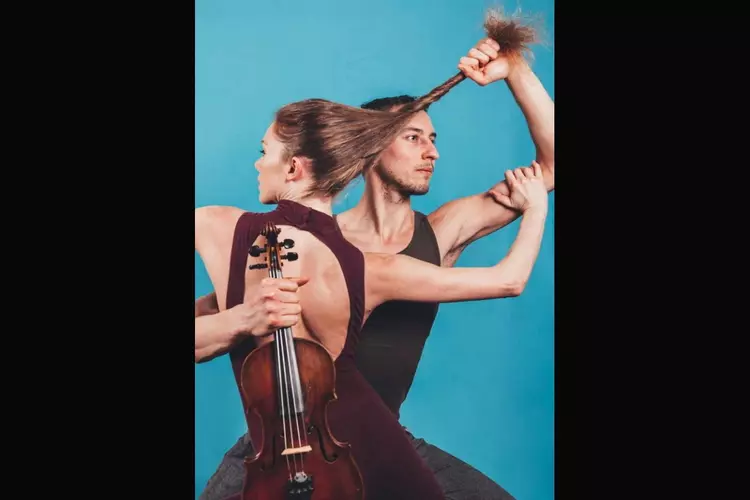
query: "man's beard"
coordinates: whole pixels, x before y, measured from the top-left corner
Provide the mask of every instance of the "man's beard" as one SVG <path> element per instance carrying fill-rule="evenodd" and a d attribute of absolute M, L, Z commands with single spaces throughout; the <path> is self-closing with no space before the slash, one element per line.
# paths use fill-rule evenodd
<path fill-rule="evenodd" d="M 425 195 L 429 190 L 429 182 L 417 183 L 403 181 L 397 178 L 395 174 L 384 167 L 382 163 L 378 163 L 375 167 L 375 171 L 383 182 L 385 189 L 395 191 L 401 195 L 405 199 L 415 195 Z"/>

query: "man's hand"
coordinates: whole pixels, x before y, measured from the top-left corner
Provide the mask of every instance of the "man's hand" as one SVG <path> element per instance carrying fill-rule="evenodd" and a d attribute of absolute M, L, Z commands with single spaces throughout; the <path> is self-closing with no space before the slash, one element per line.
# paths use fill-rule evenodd
<path fill-rule="evenodd" d="M 299 321 L 301 310 L 297 293 L 299 287 L 308 282 L 308 278 L 289 278 L 281 279 L 265 278 L 261 283 L 244 302 L 230 309 L 237 331 L 255 336 L 265 336 L 280 328 L 293 326 Z"/>
<path fill-rule="evenodd" d="M 499 55 L 500 46 L 497 42 L 489 38 L 484 38 L 476 46 L 470 49 L 466 56 L 462 57 L 459 62 L 458 67 L 466 76 L 474 81 L 479 85 L 484 86 L 496 81 L 504 79 L 508 77 L 512 68 L 508 58 Z"/>
<path fill-rule="evenodd" d="M 546 211 L 548 203 L 548 192 L 545 186 L 542 171 L 540 165 L 534 160 L 531 167 L 520 167 L 513 171 L 509 170 L 505 172 L 506 183 L 509 189 L 509 194 L 505 194 L 496 190 L 491 190 L 489 193 L 497 202 L 515 211 L 524 212 L 530 209 L 538 209 Z"/>

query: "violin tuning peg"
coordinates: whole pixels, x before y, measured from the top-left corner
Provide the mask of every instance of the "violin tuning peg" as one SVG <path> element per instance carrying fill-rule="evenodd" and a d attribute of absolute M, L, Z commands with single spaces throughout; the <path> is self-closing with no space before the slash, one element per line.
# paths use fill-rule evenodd
<path fill-rule="evenodd" d="M 283 246 L 287 249 L 293 248 L 294 246 L 294 242 L 292 239 L 286 238 L 288 239 L 283 240 L 282 245 Z"/>
<path fill-rule="evenodd" d="M 257 245 L 253 245 L 249 251 L 249 254 L 254 257 L 258 257 L 260 254 L 265 252 L 267 250 L 264 248 L 262 248 Z"/>
<path fill-rule="evenodd" d="M 267 268 L 267 264 L 265 263 L 261 263 L 257 264 L 251 265 L 249 267 L 250 270 L 263 269 Z"/>
<path fill-rule="evenodd" d="M 295 252 L 290 252 L 280 258 L 283 260 L 294 261 L 298 259 L 298 254 Z"/>

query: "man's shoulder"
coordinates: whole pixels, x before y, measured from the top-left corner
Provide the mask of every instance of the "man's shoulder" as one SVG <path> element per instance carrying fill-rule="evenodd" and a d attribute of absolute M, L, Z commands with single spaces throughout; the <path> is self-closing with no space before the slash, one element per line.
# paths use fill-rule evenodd
<path fill-rule="evenodd" d="M 335 214 L 336 219 L 340 224 L 344 224 L 352 221 L 359 216 L 355 210 L 356 207 L 353 207 L 346 210 L 339 212 Z M 419 219 L 427 218 L 428 215 L 420 211 L 416 210 L 412 207 L 410 207 L 416 218 L 421 218 Z"/>
<path fill-rule="evenodd" d="M 357 226 L 357 221 L 361 216 L 361 212 L 355 210 L 355 206 L 341 212 L 335 213 L 333 215 L 337 225 L 344 235 L 351 233 L 353 228 Z"/>
<path fill-rule="evenodd" d="M 414 209 L 412 209 L 415 218 L 415 222 L 419 222 L 424 221 L 428 223 L 429 223 L 429 215 L 424 213 L 424 212 Z"/>

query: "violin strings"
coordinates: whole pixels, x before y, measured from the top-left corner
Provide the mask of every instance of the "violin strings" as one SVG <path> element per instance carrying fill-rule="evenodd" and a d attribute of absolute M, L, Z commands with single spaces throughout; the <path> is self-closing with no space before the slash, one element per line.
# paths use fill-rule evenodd
<path fill-rule="evenodd" d="M 297 431 L 299 438 L 299 446 L 303 446 L 303 434 L 300 429 L 300 418 L 303 422 L 301 428 L 304 429 L 304 416 L 302 409 L 297 405 L 302 403 L 301 396 L 301 387 L 295 383 L 292 388 L 295 413 L 295 423 L 297 427 Z M 292 329 L 287 327 L 289 342 L 290 357 L 292 361 L 291 364 L 295 381 L 299 381 L 299 373 L 296 355 L 292 338 Z M 304 454 L 300 455 L 301 464 L 301 468 L 304 472 Z"/>
<path fill-rule="evenodd" d="M 285 449 L 288 445 L 286 428 L 285 409 L 285 396 L 286 388 L 283 382 L 284 378 L 282 374 L 283 357 L 280 351 L 281 347 L 279 343 L 283 341 L 279 335 L 280 330 L 277 330 L 276 339 L 277 362 L 278 375 L 278 379 L 282 387 L 281 401 L 282 405 L 282 414 L 283 434 Z M 290 480 L 292 476 L 289 461 L 289 455 L 285 456 Z"/>
<path fill-rule="evenodd" d="M 292 385 L 292 394 L 295 412 L 294 417 L 300 447 L 307 443 L 304 431 L 304 414 L 303 410 L 299 405 L 304 405 L 301 393 L 301 386 L 296 383 L 300 381 L 298 362 L 294 346 L 292 328 L 288 327 L 284 329 L 288 333 L 286 346 L 288 350 L 288 357 L 291 361 L 289 365 L 292 371 L 291 377 L 294 382 Z M 301 470 L 304 471 L 304 454 L 300 454 Z M 280 266 L 276 268 L 277 275 L 278 279 L 283 277 Z M 300 419 L 303 422 L 300 424 Z"/>
<path fill-rule="evenodd" d="M 291 374 L 289 378 L 293 381 L 291 389 L 294 408 L 294 418 L 297 429 L 297 434 L 299 443 L 299 447 L 303 446 L 303 434 L 300 429 L 304 429 L 304 422 L 300 427 L 300 418 L 304 419 L 301 408 L 298 405 L 301 401 L 300 387 L 296 383 L 299 379 L 299 373 L 295 349 L 294 350 L 293 336 L 291 326 L 284 329 L 288 334 L 286 337 L 285 347 L 287 348 L 287 357 L 290 361 L 289 365 Z M 276 277 L 281 278 L 283 277 L 280 269 L 276 267 L 275 271 Z M 303 455 L 299 455 L 302 465 L 302 469 L 304 469 L 304 460 Z"/>
<path fill-rule="evenodd" d="M 285 336 L 285 340 L 286 358 L 290 361 L 288 365 L 291 373 L 290 378 L 292 381 L 291 386 L 293 406 L 294 406 L 294 421 L 297 427 L 298 445 L 300 448 L 302 445 L 302 433 L 300 432 L 299 419 L 299 409 L 297 404 L 297 400 L 295 396 L 296 392 L 296 384 L 293 377 L 295 372 L 294 346 L 290 327 L 284 330 L 289 334 Z M 303 455 L 300 455 L 301 468 L 302 472 L 304 469 L 304 459 Z M 294 433 L 292 429 L 293 443 L 294 446 Z M 290 427 L 292 427 L 292 423 L 290 420 Z"/>
<path fill-rule="evenodd" d="M 289 338 L 286 334 L 286 329 L 283 329 L 283 341 L 281 348 L 284 361 L 286 381 L 285 386 L 285 392 L 287 396 L 287 413 L 285 421 L 285 426 L 287 421 L 289 422 L 289 430 L 291 443 L 292 447 L 296 447 L 293 424 L 291 415 L 293 402 L 293 395 L 288 394 L 293 391 L 293 385 L 290 367 L 291 363 L 289 358 L 288 349 Z M 297 465 L 297 455 L 295 452 L 292 457 L 295 473 L 299 472 Z"/>
<path fill-rule="evenodd" d="M 293 342 L 291 328 L 283 328 L 282 331 L 283 344 L 282 349 L 283 354 L 285 375 L 287 375 L 288 385 L 285 382 L 285 395 L 289 389 L 292 393 L 291 397 L 292 401 L 288 408 L 294 407 L 294 413 L 293 417 L 297 427 L 298 439 L 298 444 L 295 444 L 294 437 L 294 428 L 290 417 L 289 423 L 292 445 L 294 447 L 302 447 L 302 438 L 299 425 L 299 413 L 297 403 L 295 396 L 294 369 L 294 364 L 292 359 L 293 353 Z M 297 453 L 292 456 L 295 472 L 297 473 L 304 469 L 304 459 L 300 454 L 300 470 L 297 469 Z M 282 273 L 278 264 L 272 271 L 273 278 L 282 278 Z M 286 432 L 286 419 L 283 426 Z"/>
<path fill-rule="evenodd" d="M 288 400 L 290 400 L 288 407 L 287 419 L 289 423 L 289 430 L 291 438 L 292 447 L 297 447 L 295 440 L 293 423 L 292 418 L 292 407 L 294 404 L 293 398 L 294 386 L 292 379 L 290 365 L 291 367 L 291 362 L 289 358 L 289 338 L 286 334 L 288 329 L 283 329 L 283 343 L 282 350 L 285 361 L 285 366 L 287 382 L 286 388 Z M 297 467 L 297 455 L 296 453 L 292 456 L 296 473 L 300 472 Z M 292 395 L 288 394 L 292 391 Z"/>
<path fill-rule="evenodd" d="M 279 369 L 281 373 L 279 382 L 282 386 L 282 395 L 281 399 L 282 409 L 282 419 L 284 442 L 285 448 L 289 447 L 287 436 L 287 419 L 289 404 L 287 403 L 288 397 L 287 364 L 285 357 L 284 338 L 283 329 L 278 329 L 276 333 L 277 359 L 279 360 Z M 285 454 L 290 481 L 293 477 L 289 465 L 289 456 Z M 295 473 L 297 473 L 297 465 L 295 455 L 291 455 Z M 272 268 L 270 274 L 275 278 L 279 276 L 276 270 Z M 290 421 L 290 426 L 289 433 L 292 434 L 292 446 L 294 446 L 293 441 L 293 430 Z"/>

